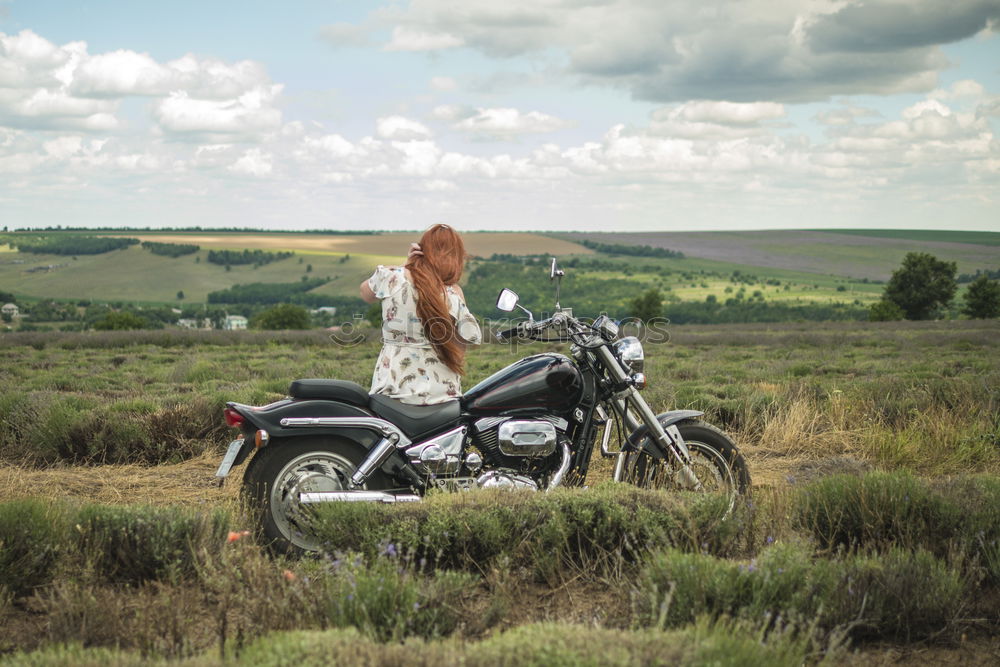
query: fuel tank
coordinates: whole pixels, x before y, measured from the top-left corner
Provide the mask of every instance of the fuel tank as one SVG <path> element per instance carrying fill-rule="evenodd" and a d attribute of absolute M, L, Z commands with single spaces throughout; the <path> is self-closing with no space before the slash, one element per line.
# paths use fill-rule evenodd
<path fill-rule="evenodd" d="M 580 403 L 584 388 L 583 374 L 568 357 L 555 353 L 545 353 L 527 357 L 501 370 L 482 381 L 464 393 L 461 400 L 463 409 L 473 415 L 510 415 L 538 413 L 542 411 L 552 414 L 567 414 Z"/>

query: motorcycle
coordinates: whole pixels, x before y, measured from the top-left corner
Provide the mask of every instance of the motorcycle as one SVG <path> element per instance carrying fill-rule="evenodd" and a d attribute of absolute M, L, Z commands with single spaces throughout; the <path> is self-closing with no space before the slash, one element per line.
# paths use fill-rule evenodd
<path fill-rule="evenodd" d="M 549 273 L 556 286 L 556 305 L 552 316 L 540 320 L 519 304 L 517 293 L 504 288 L 497 298 L 497 308 L 508 313 L 519 307 L 528 317 L 496 335 L 501 342 L 557 341 L 570 343 L 569 357 L 552 351 L 525 357 L 486 378 L 455 400 L 433 405 L 414 405 L 368 391 L 356 383 L 332 379 L 300 379 L 291 383 L 287 398 L 259 407 L 228 402 L 223 412 L 227 424 L 242 433 L 230 444 L 216 474 L 221 485 L 232 469 L 253 454 L 243 476 L 243 493 L 260 514 L 260 527 L 267 542 L 280 553 L 319 551 L 322 545 L 309 529 L 310 508 L 328 502 L 415 502 L 431 489 L 458 491 L 498 487 L 539 491 L 584 484 L 596 445 L 602 457 L 615 458 L 613 480 L 643 487 L 726 493 L 731 507 L 751 485 L 746 463 L 733 441 L 694 410 L 676 410 L 655 414 L 640 392 L 646 385 L 643 343 L 635 336 L 622 336 L 619 325 L 604 314 L 589 323 L 559 306 L 559 284 L 564 272 L 553 257 Z M 617 449 L 610 446 L 615 432 Z"/>

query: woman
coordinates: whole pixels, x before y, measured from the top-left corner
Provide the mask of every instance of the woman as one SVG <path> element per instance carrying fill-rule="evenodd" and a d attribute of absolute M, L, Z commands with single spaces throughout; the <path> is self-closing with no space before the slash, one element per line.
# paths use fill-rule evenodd
<path fill-rule="evenodd" d="M 378 266 L 371 278 L 361 284 L 361 297 L 369 304 L 381 299 L 383 322 L 383 347 L 376 363 L 370 392 L 386 395 L 406 403 L 430 405 L 456 399 L 460 396 L 460 381 L 464 371 L 465 345 L 481 343 L 482 333 L 478 323 L 465 304 L 464 295 L 458 284 L 466 257 L 464 245 L 458 233 L 447 225 L 437 224 L 426 230 L 418 244 L 412 244 L 405 267 Z"/>

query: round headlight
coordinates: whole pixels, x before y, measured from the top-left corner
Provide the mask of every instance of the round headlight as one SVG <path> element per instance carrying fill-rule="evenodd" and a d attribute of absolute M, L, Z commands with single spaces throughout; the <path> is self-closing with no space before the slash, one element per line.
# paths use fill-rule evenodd
<path fill-rule="evenodd" d="M 644 352 L 641 343 L 637 337 L 633 336 L 628 336 L 615 343 L 614 349 L 616 353 L 625 365 L 634 373 L 642 372 L 644 365 Z"/>

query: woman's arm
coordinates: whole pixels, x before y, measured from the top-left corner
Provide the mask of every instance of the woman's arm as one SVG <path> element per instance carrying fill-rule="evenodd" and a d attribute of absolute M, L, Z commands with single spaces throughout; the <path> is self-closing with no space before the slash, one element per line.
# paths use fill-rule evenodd
<path fill-rule="evenodd" d="M 360 297 L 367 303 L 373 303 L 379 300 L 374 293 L 371 288 L 367 279 L 361 283 L 360 288 Z"/>

